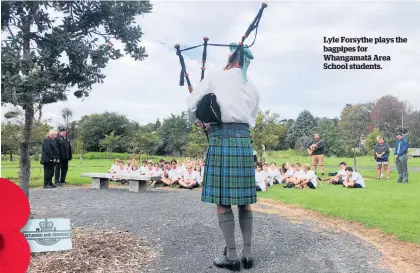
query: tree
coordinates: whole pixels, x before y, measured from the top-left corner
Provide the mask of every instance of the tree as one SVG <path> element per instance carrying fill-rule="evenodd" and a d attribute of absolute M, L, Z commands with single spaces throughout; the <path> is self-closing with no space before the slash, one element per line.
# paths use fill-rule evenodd
<path fill-rule="evenodd" d="M 322 118 L 318 120 L 318 124 L 313 130 L 313 134 L 317 133 L 325 142 L 325 149 L 324 154 L 327 156 L 335 155 L 336 156 L 344 156 L 343 141 L 336 126 L 338 121 L 339 120 L 333 119 L 333 120 L 326 118 Z"/>
<path fill-rule="evenodd" d="M 196 126 L 192 126 L 190 131 L 188 135 L 188 142 L 186 152 L 190 158 L 203 158 L 207 145 L 207 141 L 205 135 L 200 127 Z"/>
<path fill-rule="evenodd" d="M 368 124 L 370 123 L 370 112 L 369 105 L 363 104 L 359 104 L 355 105 L 351 105 L 347 106 L 342 110 L 339 125 L 340 136 L 343 138 L 345 146 L 347 150 L 353 150 L 354 166 L 357 171 L 356 154 L 356 149 L 359 145 L 361 136 L 366 135 L 367 131 Z"/>
<path fill-rule="evenodd" d="M 107 65 L 110 59 L 114 60 L 123 56 L 120 50 L 113 47 L 112 41 L 121 41 L 125 46 L 124 51 L 136 60 L 143 60 L 147 55 L 144 47 L 138 47 L 142 34 L 140 26 L 134 26 L 134 20 L 135 16 L 151 12 L 153 6 L 147 1 L 1 1 L 1 30 L 9 36 L 2 41 L 1 49 L 2 83 L 1 81 L 2 103 L 10 103 L 16 106 L 20 106 L 25 112 L 25 120 L 21 148 L 19 184 L 26 194 L 29 195 L 30 160 L 29 155 L 29 144 L 31 140 L 35 105 L 53 103 L 67 99 L 66 91 L 71 87 L 78 87 L 74 94 L 78 98 L 88 96 L 94 83 L 103 83 L 105 76 L 102 71 Z M 61 20 L 54 19 L 57 13 L 61 15 Z"/>
<path fill-rule="evenodd" d="M 9 121 L 9 122 L 5 123 L 1 122 L 1 152 L 5 154 L 9 154 L 9 158 L 11 162 L 13 159 L 13 154 L 16 154 L 19 150 L 19 146 L 21 135 L 21 128 L 18 124 L 14 124 Z"/>
<path fill-rule="evenodd" d="M 313 128 L 316 126 L 316 122 L 314 117 L 309 111 L 305 110 L 298 115 L 298 117 L 294 123 L 289 128 L 287 134 L 286 140 L 285 140 L 288 145 L 289 148 L 293 148 L 295 145 L 296 140 L 300 137 L 305 136 L 309 136 L 312 132 Z"/>
<path fill-rule="evenodd" d="M 135 140 L 136 146 L 140 151 L 141 152 L 147 154 L 147 155 L 154 154 L 159 138 L 157 132 L 145 131 L 147 132 L 138 132 L 136 135 Z"/>
<path fill-rule="evenodd" d="M 101 114 L 94 114 L 87 116 L 83 116 L 79 123 L 78 129 L 78 133 L 84 141 L 86 151 L 90 152 L 93 151 L 101 151 L 100 141 L 112 132 L 117 136 L 122 136 L 121 141 L 118 146 L 114 147 L 114 151 L 121 152 L 125 152 L 126 147 L 124 146 L 130 141 L 130 137 L 133 137 L 135 133 L 135 124 L 131 123 L 125 116 L 115 113 L 106 112 Z"/>
<path fill-rule="evenodd" d="M 377 128 L 374 128 L 367 136 L 365 140 L 365 144 L 364 147 L 367 152 L 373 154 L 373 151 L 375 146 L 377 142 L 376 138 L 379 136 L 383 136 L 382 132 Z"/>
<path fill-rule="evenodd" d="M 373 107 L 371 114 L 371 118 L 373 126 L 379 129 L 383 133 L 386 138 L 391 138 L 395 133 L 396 128 L 402 126 L 402 121 L 407 111 L 406 106 L 404 102 L 399 101 L 397 97 L 390 95 L 386 95 L 377 100 Z"/>
<path fill-rule="evenodd" d="M 259 158 L 263 159 L 263 146 L 268 150 L 274 150 L 279 149 L 280 145 L 280 140 L 285 137 L 286 132 L 286 126 L 279 123 L 279 115 L 276 113 L 270 113 L 270 110 L 266 110 L 265 112 L 259 111 L 257 116 L 256 123 L 255 127 L 251 129 L 251 136 L 255 147 L 259 155 Z"/>
<path fill-rule="evenodd" d="M 120 141 L 122 136 L 116 136 L 114 132 L 112 132 L 108 135 L 104 135 L 106 136 L 101 140 L 100 141 L 100 146 L 105 149 L 108 153 L 112 153 L 114 149 L 120 145 Z"/>
<path fill-rule="evenodd" d="M 187 113 L 183 111 L 180 115 L 176 115 L 172 114 L 169 118 L 164 119 L 161 126 L 158 131 L 159 136 L 161 141 L 158 143 L 157 150 L 164 150 L 166 154 L 174 154 L 183 155 L 186 149 L 188 142 L 188 135 L 191 129 L 192 124 L 189 122 Z"/>

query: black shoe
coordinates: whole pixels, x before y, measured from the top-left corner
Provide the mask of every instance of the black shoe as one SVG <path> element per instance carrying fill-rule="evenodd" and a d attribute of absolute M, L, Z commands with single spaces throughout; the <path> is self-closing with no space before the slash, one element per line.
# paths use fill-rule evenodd
<path fill-rule="evenodd" d="M 51 185 L 44 185 L 44 189 L 48 189 L 53 188 Z"/>
<path fill-rule="evenodd" d="M 57 188 L 57 185 L 53 184 L 50 186 L 53 188 Z"/>
<path fill-rule="evenodd" d="M 249 257 L 242 257 L 241 261 L 243 265 L 244 269 L 251 269 L 253 266 L 254 261 L 253 258 Z"/>
<path fill-rule="evenodd" d="M 322 176 L 324 176 L 324 173 L 321 173 Z"/>
<path fill-rule="evenodd" d="M 226 256 L 223 256 L 219 258 L 216 258 L 213 262 L 214 265 L 219 268 L 224 268 L 233 271 L 240 271 L 241 266 L 241 262 L 238 260 L 231 261 L 226 258 Z"/>
<path fill-rule="evenodd" d="M 62 185 L 67 184 L 68 184 L 68 183 L 64 181 L 65 182 L 60 182 L 60 184 L 64 184 Z"/>

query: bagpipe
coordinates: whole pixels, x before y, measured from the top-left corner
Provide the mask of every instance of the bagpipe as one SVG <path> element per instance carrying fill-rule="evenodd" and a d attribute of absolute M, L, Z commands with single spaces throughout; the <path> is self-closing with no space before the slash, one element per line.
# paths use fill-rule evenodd
<path fill-rule="evenodd" d="M 246 31 L 238 45 L 233 53 L 232 53 L 228 63 L 224 69 L 228 69 L 231 63 L 233 63 L 239 54 L 239 65 L 242 66 L 243 65 L 244 53 L 243 49 L 251 47 L 254 45 L 257 35 L 259 23 L 262 16 L 264 10 L 267 6 L 267 3 L 262 3 L 262 5 L 258 12 L 256 16 Z M 208 43 L 209 39 L 208 37 L 203 37 L 203 44 L 198 45 L 182 49 L 181 49 L 179 44 L 175 44 L 176 54 L 178 55 L 181 67 L 179 86 L 184 86 L 185 80 L 184 82 L 184 77 L 187 83 L 190 94 L 193 90 L 193 88 L 189 75 L 187 71 L 183 55 L 182 54 L 183 51 L 191 50 L 196 48 L 203 47 L 202 59 L 201 76 L 201 80 L 203 80 L 205 75 L 207 54 L 207 47 L 210 46 L 226 47 L 230 47 L 232 45 L 222 44 L 216 44 Z M 244 46 L 244 42 L 246 39 L 255 28 L 255 36 L 253 42 L 248 46 Z"/>

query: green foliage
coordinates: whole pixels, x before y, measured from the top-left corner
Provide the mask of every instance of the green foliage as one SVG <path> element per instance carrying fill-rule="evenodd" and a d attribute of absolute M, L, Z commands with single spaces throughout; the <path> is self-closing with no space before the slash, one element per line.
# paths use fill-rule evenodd
<path fill-rule="evenodd" d="M 203 158 L 203 156 L 207 147 L 207 142 L 203 129 L 196 126 L 192 126 L 190 132 L 188 136 L 188 142 L 186 150 L 186 154 L 191 158 Z"/>
<path fill-rule="evenodd" d="M 101 149 L 100 141 L 105 138 L 106 135 L 110 135 L 113 131 L 115 136 L 128 136 L 133 135 L 135 130 L 134 126 L 124 115 L 120 115 L 116 113 L 106 112 L 102 114 L 94 114 L 87 116 L 82 117 L 79 123 L 80 124 L 78 129 L 80 136 L 84 141 L 86 151 L 100 151 Z M 123 144 L 127 142 L 120 141 L 119 140 L 118 145 L 113 146 L 113 151 L 119 152 L 124 151 Z"/>
<path fill-rule="evenodd" d="M 264 145 L 266 150 L 276 150 L 280 149 L 281 140 L 285 138 L 287 131 L 286 125 L 280 124 L 279 121 L 279 115 L 275 113 L 271 113 L 269 109 L 264 112 L 260 111 L 257 116 L 256 123 L 255 127 L 251 129 L 251 135 L 254 145 L 253 145 L 259 154 L 259 158 L 262 158 L 263 149 Z"/>
<path fill-rule="evenodd" d="M 368 153 L 374 154 L 373 153 L 373 151 L 375 146 L 377 142 L 376 138 L 379 136 L 383 136 L 382 132 L 377 128 L 374 128 L 372 132 L 369 133 L 365 140 L 365 144 L 364 147 Z M 386 142 L 386 139 L 385 140 Z"/>
<path fill-rule="evenodd" d="M 299 138 L 305 136 L 310 136 L 312 133 L 313 129 L 316 125 L 316 122 L 314 117 L 309 111 L 305 110 L 298 115 L 298 117 L 294 123 L 290 126 L 288 130 L 286 139 L 285 140 L 289 148 L 291 148 L 295 147 L 295 143 L 298 139 Z"/>
<path fill-rule="evenodd" d="M 158 131 L 160 141 L 157 148 L 158 152 L 162 152 L 166 154 L 172 154 L 183 155 L 186 151 L 188 140 L 188 135 L 191 129 L 192 124 L 189 121 L 186 113 L 182 112 L 180 115 L 176 115 L 172 114 L 169 118 L 164 119 L 162 124 Z"/>

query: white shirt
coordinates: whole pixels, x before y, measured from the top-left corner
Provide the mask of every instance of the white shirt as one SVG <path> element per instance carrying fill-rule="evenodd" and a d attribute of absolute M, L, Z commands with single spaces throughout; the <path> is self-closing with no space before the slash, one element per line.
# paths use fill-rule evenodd
<path fill-rule="evenodd" d="M 198 184 L 201 184 L 201 181 L 202 177 L 200 172 L 198 171 L 193 171 L 194 175 L 195 173 L 196 180 Z"/>
<path fill-rule="evenodd" d="M 264 174 L 266 182 L 271 186 L 273 186 L 273 177 L 271 171 L 267 170 L 268 171 L 262 171 Z"/>
<path fill-rule="evenodd" d="M 358 173 L 354 171 L 353 170 L 351 178 L 350 176 L 350 179 L 354 181 L 354 183 L 356 183 L 360 185 L 364 188 L 365 188 L 365 182 L 362 176 Z"/>
<path fill-rule="evenodd" d="M 341 178 L 341 179 L 345 180 L 347 176 L 345 171 L 344 170 L 340 170 L 337 172 L 337 176 L 338 174 Z"/>
<path fill-rule="evenodd" d="M 177 169 L 170 169 L 168 172 L 168 178 L 173 179 L 177 178 L 181 178 L 182 174 L 182 171 L 180 167 L 175 168 Z"/>
<path fill-rule="evenodd" d="M 318 184 L 317 177 L 317 176 L 314 171 L 310 171 L 310 169 L 306 174 L 306 179 L 307 179 L 312 183 L 315 188 L 317 187 L 317 182 Z"/>
<path fill-rule="evenodd" d="M 146 174 L 148 171 L 148 167 L 147 166 L 143 167 L 145 166 L 140 166 L 139 170 L 140 168 L 140 173 Z"/>
<path fill-rule="evenodd" d="M 193 171 L 190 173 L 187 172 L 189 171 L 185 171 L 183 175 L 183 178 L 186 180 L 194 180 L 198 183 L 199 181 L 199 177 L 197 176 L 197 172 Z"/>
<path fill-rule="evenodd" d="M 292 169 L 288 169 L 285 174 L 286 177 L 293 177 L 294 173 L 295 173 L 294 169 L 290 168 Z"/>
<path fill-rule="evenodd" d="M 265 175 L 263 171 L 257 172 L 259 171 L 255 171 L 256 185 L 258 185 L 261 189 L 261 190 L 265 192 L 266 190 L 266 185 L 264 179 L 265 181 Z"/>
<path fill-rule="evenodd" d="M 110 169 L 110 172 L 113 173 L 117 172 L 118 168 L 118 165 L 114 164 L 113 164 Z"/>
<path fill-rule="evenodd" d="M 276 181 L 280 182 L 281 178 L 280 179 L 281 175 L 280 171 L 276 168 L 274 170 L 270 169 L 271 174 L 272 178 L 278 180 Z"/>
<path fill-rule="evenodd" d="M 195 87 L 193 92 L 187 97 L 187 103 L 190 120 L 193 122 L 197 121 L 196 113 L 198 103 L 203 96 L 209 93 L 213 93 L 217 96 L 217 101 L 220 107 L 221 113 L 221 118 L 223 123 L 246 123 L 251 128 L 255 127 L 260 98 L 258 88 L 249 80 L 245 83 L 243 83 L 243 78 L 241 69 L 237 68 L 233 68 L 229 70 L 217 71 L 210 73 Z"/>
<path fill-rule="evenodd" d="M 159 176 L 163 177 L 164 175 L 164 174 L 163 170 L 159 168 L 157 171 L 155 167 L 152 172 L 151 172 L 153 176 Z"/>
<path fill-rule="evenodd" d="M 306 176 L 306 175 L 302 170 L 298 170 L 300 171 L 294 172 L 295 173 L 291 176 L 298 178 L 302 178 Z"/>

